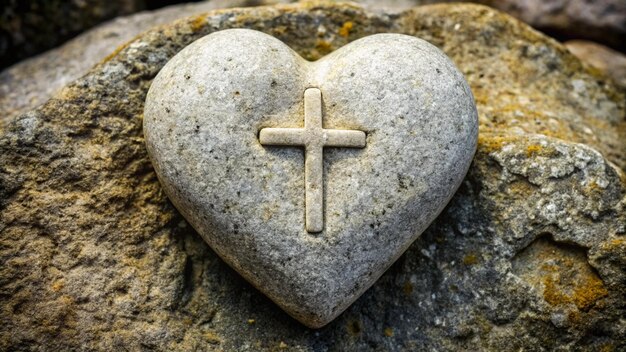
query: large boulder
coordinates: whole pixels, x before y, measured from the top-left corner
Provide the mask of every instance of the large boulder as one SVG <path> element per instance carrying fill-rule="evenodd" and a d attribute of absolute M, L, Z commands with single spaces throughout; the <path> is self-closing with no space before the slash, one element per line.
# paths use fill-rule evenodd
<path fill-rule="evenodd" d="M 477 5 L 437 5 L 420 7 L 399 14 L 373 13 L 351 4 L 311 3 L 296 5 L 223 10 L 194 17 L 148 31 L 132 41 L 44 105 L 12 121 L 0 137 L 0 310 L 0 350 L 277 350 L 495 350 L 618 350 L 626 348 L 626 224 L 626 136 L 624 96 L 610 83 L 587 69 L 566 48 L 506 15 Z M 253 28 L 276 36 L 306 58 L 316 59 L 356 38 L 383 31 L 418 35 L 443 49 L 464 73 L 476 97 L 480 121 L 479 147 L 468 176 L 448 207 L 389 271 L 346 312 L 322 330 L 310 330 L 293 320 L 225 265 L 167 201 L 146 154 L 141 128 L 144 100 L 152 79 L 172 56 L 196 39 L 214 31 L 234 27 Z"/>
<path fill-rule="evenodd" d="M 144 11 L 132 15 L 119 17 L 99 25 L 70 40 L 65 44 L 11 66 L 0 72 L 0 131 L 6 122 L 19 115 L 37 107 L 45 102 L 65 86 L 85 74 L 95 65 L 122 45 L 149 28 L 171 22 L 177 19 L 224 7 L 239 7 L 277 2 L 272 0 L 206 0 L 201 2 L 175 5 L 152 11 Z"/>

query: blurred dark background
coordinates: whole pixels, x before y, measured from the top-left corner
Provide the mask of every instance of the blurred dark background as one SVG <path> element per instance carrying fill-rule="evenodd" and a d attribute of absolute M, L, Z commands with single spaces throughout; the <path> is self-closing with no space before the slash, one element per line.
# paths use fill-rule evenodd
<path fill-rule="evenodd" d="M 84 31 L 106 20 L 144 10 L 149 10 L 173 4 L 191 1 L 175 0 L 0 0 L 1 5 L 0 20 L 0 69 L 56 46 Z"/>

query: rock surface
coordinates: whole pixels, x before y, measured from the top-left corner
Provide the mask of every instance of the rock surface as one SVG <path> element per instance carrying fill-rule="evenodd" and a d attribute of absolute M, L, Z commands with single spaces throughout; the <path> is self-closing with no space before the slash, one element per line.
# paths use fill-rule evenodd
<path fill-rule="evenodd" d="M 127 14 L 141 10 L 144 6 L 144 0 L 94 0 L 72 1 L 44 0 L 32 1 L 4 0 L 0 12 L 0 69 L 22 59 L 51 48 L 74 35 L 99 23 L 114 17 Z"/>
<path fill-rule="evenodd" d="M 249 6 L 261 3 L 273 3 L 277 1 L 269 0 L 258 1 L 242 0 L 210 0 L 197 3 L 172 6 L 153 11 L 147 11 L 124 17 L 120 17 L 100 25 L 67 42 L 61 46 L 11 66 L 0 72 L 0 129 L 10 119 L 37 107 L 45 102 L 66 85 L 84 75 L 90 69 L 108 55 L 114 53 L 116 49 L 142 32 L 152 27 L 168 23 L 180 18 L 220 8 Z"/>
<path fill-rule="evenodd" d="M 476 2 L 491 6 L 500 10 L 506 12 L 538 29 L 561 38 L 583 38 L 603 43 L 626 51 L 626 43 L 624 39 L 626 35 L 626 2 L 622 0 L 521 0 L 477 0 Z"/>
<path fill-rule="evenodd" d="M 15 119 L 0 138 L 0 293 L 0 350 L 290 350 L 303 351 L 346 350 L 536 350 L 624 350 L 626 302 L 625 178 L 622 169 L 626 168 L 623 94 L 588 70 L 564 47 L 505 15 L 474 5 L 437 5 L 418 8 L 399 15 L 369 13 L 354 5 L 306 5 L 228 10 L 188 19 L 145 33 L 40 108 Z M 381 279 L 339 318 L 321 330 L 310 330 L 298 324 L 231 270 L 212 252 L 167 201 L 147 156 L 141 131 L 143 104 L 148 87 L 160 68 L 177 52 L 192 41 L 215 30 L 233 27 L 256 28 L 278 37 L 306 58 L 317 58 L 357 38 L 376 32 L 397 32 L 420 36 L 444 50 L 464 73 L 477 99 L 480 127 L 478 151 L 465 182 L 442 214 Z"/>
<path fill-rule="evenodd" d="M 586 0 L 467 0 L 471 2 L 486 5 L 507 13 L 523 21 L 540 30 L 563 39 L 584 38 L 605 44 L 626 52 L 626 1 L 620 0 L 596 0 L 592 1 Z M 356 1 L 374 7 L 382 7 L 396 10 L 405 9 L 418 5 L 457 2 L 456 0 L 358 0 Z"/>
<path fill-rule="evenodd" d="M 579 40 L 574 40 L 563 43 L 567 48 L 582 61 L 590 65 L 599 70 L 604 74 L 613 79 L 622 89 L 626 90 L 626 55 L 594 42 Z"/>
<path fill-rule="evenodd" d="M 0 72 L 0 129 L 10 119 L 35 108 L 49 99 L 61 88 L 85 74 L 92 67 L 120 46 L 142 32 L 154 26 L 167 23 L 179 18 L 219 8 L 240 7 L 267 4 L 295 2 L 292 0 L 209 0 L 198 3 L 183 4 L 115 19 L 90 30 L 61 46 L 32 58 L 22 61 Z M 560 26 L 557 32 L 569 33 L 568 37 L 588 38 L 618 47 L 626 33 L 624 26 L 626 15 L 624 3 L 617 0 L 593 3 L 576 1 L 550 3 L 537 5 L 532 1 L 525 2 L 513 1 L 476 0 L 475 2 L 485 4 L 509 13 L 542 30 L 554 31 L 555 26 Z M 355 0 L 373 9 L 384 9 L 389 13 L 399 12 L 417 5 L 447 2 L 444 0 Z M 582 6 L 593 7 L 590 11 L 578 11 Z"/>
<path fill-rule="evenodd" d="M 296 319 L 311 327 L 320 327 L 330 322 L 371 286 L 441 212 L 463 180 L 475 152 L 478 132 L 477 115 L 470 89 L 452 62 L 437 47 L 409 35 L 377 34 L 350 43 L 311 64 L 274 37 L 255 31 L 239 29 L 217 32 L 193 42 L 168 62 L 151 84 L 144 111 L 144 135 L 149 155 L 166 194 L 190 223 L 225 261 Z M 341 141 L 338 131 L 355 134 L 355 143 L 363 149 L 346 148 L 348 140 Z M 305 116 L 305 106 L 316 106 L 316 99 L 323 104 Z M 338 148 L 322 148 L 325 139 Z M 303 139 L 293 135 L 305 127 Z"/>

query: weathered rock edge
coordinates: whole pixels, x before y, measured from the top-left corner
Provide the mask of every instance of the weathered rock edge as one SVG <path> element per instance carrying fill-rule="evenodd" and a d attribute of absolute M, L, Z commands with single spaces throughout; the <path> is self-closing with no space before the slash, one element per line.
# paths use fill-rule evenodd
<path fill-rule="evenodd" d="M 356 6 L 323 4 L 217 11 L 153 30 L 136 39 L 42 107 L 15 120 L 0 138 L 0 285 L 1 289 L 0 350 L 62 349 L 253 350 L 283 348 L 298 350 L 433 350 L 491 350 L 536 348 L 582 350 L 625 347 L 624 300 L 626 294 L 625 175 L 611 163 L 624 167 L 624 96 L 588 70 L 561 46 L 507 16 L 477 5 L 424 6 L 399 15 L 371 14 Z M 168 203 L 148 162 L 141 134 L 141 113 L 147 88 L 161 66 L 186 44 L 216 29 L 233 27 L 255 28 L 277 36 L 305 57 L 315 58 L 358 37 L 377 32 L 400 32 L 417 35 L 442 48 L 464 72 L 477 98 L 481 127 L 478 152 L 464 184 L 441 216 L 376 285 L 331 325 L 314 333 L 295 323 L 248 285 L 216 257 Z"/>

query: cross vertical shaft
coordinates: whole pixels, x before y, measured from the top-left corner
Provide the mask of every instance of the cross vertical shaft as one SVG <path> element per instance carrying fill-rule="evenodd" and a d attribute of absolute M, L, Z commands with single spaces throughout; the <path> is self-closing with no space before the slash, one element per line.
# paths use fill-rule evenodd
<path fill-rule="evenodd" d="M 305 209 L 306 227 L 308 232 L 321 232 L 323 229 L 323 138 L 315 138 L 322 134 L 322 110 L 321 91 L 316 88 L 310 88 L 305 91 L 304 98 L 304 110 L 305 130 L 309 131 L 311 138 L 305 146 Z"/>
<path fill-rule="evenodd" d="M 324 129 L 322 122 L 322 100 L 321 91 L 317 88 L 307 88 L 304 93 L 304 128 L 262 128 L 259 134 L 259 140 L 262 145 L 297 146 L 303 146 L 305 150 L 305 218 L 306 230 L 311 233 L 322 232 L 324 227 L 323 175 L 323 147 L 347 147 L 364 148 L 366 143 L 366 136 L 364 132 L 356 130 L 342 130 Z"/>

